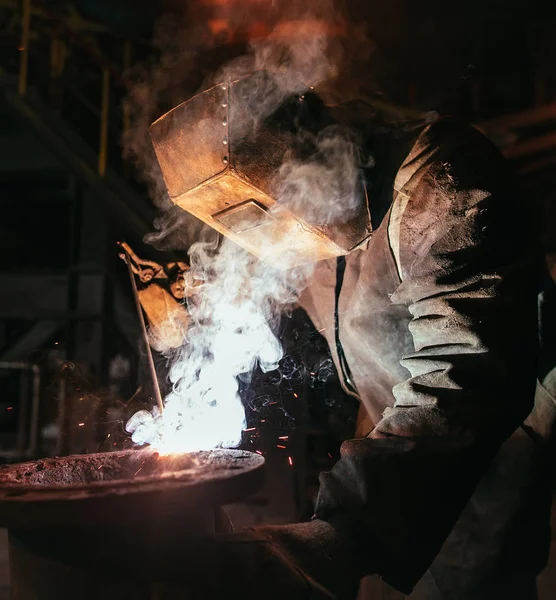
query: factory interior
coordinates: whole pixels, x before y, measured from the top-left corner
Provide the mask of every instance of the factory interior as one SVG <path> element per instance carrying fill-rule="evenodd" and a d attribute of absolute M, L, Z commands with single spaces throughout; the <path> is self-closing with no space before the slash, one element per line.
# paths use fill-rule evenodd
<path fill-rule="evenodd" d="M 519 497 L 524 502 L 541 488 L 553 491 L 556 483 L 555 440 L 545 411 L 532 426 L 535 349 L 525 345 L 540 325 L 520 301 L 535 268 L 528 263 L 517 281 L 505 279 L 532 229 L 547 286 L 556 282 L 556 2 L 533 0 L 0 0 L 0 599 L 358 598 L 358 600 L 540 600 L 556 599 L 556 533 L 549 535 L 549 493 L 530 517 L 512 513 L 512 530 L 502 532 L 497 519 Z M 460 152 L 471 164 L 469 178 L 488 167 L 499 168 L 492 184 L 518 197 L 524 212 L 516 212 L 510 198 L 480 233 L 465 233 L 461 242 L 483 244 L 462 270 L 475 268 L 482 284 L 469 284 L 461 294 L 482 293 L 489 285 L 482 258 L 493 251 L 490 237 L 508 242 L 507 252 L 490 276 L 501 280 L 486 317 L 485 349 L 469 358 L 473 342 L 456 343 L 432 373 L 453 373 L 445 403 L 492 384 L 501 371 L 500 393 L 477 393 L 460 425 L 464 429 L 477 413 L 485 418 L 463 463 L 460 455 L 435 475 L 436 457 L 411 484 L 398 483 L 395 473 L 380 479 L 397 451 L 399 405 L 414 407 L 414 399 L 403 399 L 401 368 L 418 380 L 413 393 L 424 397 L 429 389 L 411 361 L 430 346 L 417 343 L 425 305 L 442 295 L 458 269 L 436 279 L 434 290 L 403 312 L 404 340 L 408 331 L 415 337 L 414 355 L 398 351 L 397 332 L 377 332 L 393 316 L 382 303 L 371 325 L 356 316 L 350 329 L 342 330 L 341 281 L 351 282 L 354 252 L 368 252 L 330 232 L 334 224 L 318 228 L 305 211 L 298 239 L 290 239 L 300 189 L 326 195 L 353 165 L 334 146 L 306 181 L 301 158 L 292 159 L 270 125 L 265 138 L 235 138 L 239 102 L 261 115 L 268 96 L 251 97 L 244 65 L 274 73 L 263 85 L 283 85 L 296 97 L 295 123 L 333 106 L 332 116 L 363 102 L 377 123 L 373 144 L 393 131 L 420 131 L 445 115 L 471 125 L 479 148 Z M 480 538 L 485 564 L 473 570 L 473 549 L 447 535 L 516 428 L 532 434 L 537 462 L 528 464 L 522 439 L 504 492 L 489 498 L 488 532 L 481 520 L 467 525 Z M 367 266 L 384 283 L 369 283 L 368 301 L 393 302 L 425 285 L 427 259 L 406 268 L 370 252 Z M 321 549 L 322 540 L 289 544 L 292 524 L 323 524 L 334 528 L 342 519 L 344 498 L 370 531 L 367 546 L 352 562 L 348 552 L 361 548 L 368 531 L 352 523 L 331 551 Z M 441 328 L 464 328 L 473 339 L 483 330 L 483 317 L 460 296 L 448 301 L 450 314 Z M 422 250 L 442 220 L 427 203 L 426 232 L 411 223 L 407 256 Z M 376 415 L 366 409 L 361 361 L 372 355 L 374 369 L 370 385 L 393 400 L 379 405 Z M 211 536 L 264 535 L 266 553 L 212 545 Z M 375 222 L 372 191 L 366 248 L 377 247 L 395 214 L 386 209 Z M 428 496 L 415 488 L 460 488 L 437 502 L 452 509 L 422 508 Z M 347 492 L 337 491 L 352 470 L 367 469 L 373 485 L 362 489 L 357 481 Z M 546 302 L 546 345 L 556 348 L 556 306 Z M 353 170 L 357 183 L 384 158 L 377 149 Z M 423 426 L 427 440 L 423 456 L 442 438 L 431 417 Z M 229 201 L 209 210 L 224 188 L 232 205 L 242 193 L 243 214 L 229 210 Z M 433 259 L 445 265 L 469 259 L 476 247 Z M 547 384 L 537 376 L 556 412 L 556 384 L 549 388 L 551 367 L 543 358 Z M 306 306 L 336 298 L 328 316 L 316 318 Z M 411 196 L 395 184 L 397 169 L 383 176 L 395 199 Z M 295 196 L 285 212 L 264 212 L 282 194 Z M 307 263 L 345 265 L 329 280 Z M 488 206 L 481 174 L 472 192 L 468 186 L 459 196 L 465 202 L 479 189 Z M 455 545 L 446 565 L 436 559 L 444 540 Z M 355 439 L 369 441 L 368 450 L 348 450 L 344 442 Z M 399 443 L 420 447 L 418 426 Z M 318 138 L 317 143 L 355 144 L 350 137 Z M 460 206 L 455 219 L 484 209 Z M 391 359 L 399 366 L 393 375 L 381 375 Z M 379 466 L 361 466 L 376 450 Z M 278 192 L 269 164 L 284 180 Z M 450 361 L 460 346 L 467 359 Z M 410 283 L 394 290 L 392 277 Z"/>

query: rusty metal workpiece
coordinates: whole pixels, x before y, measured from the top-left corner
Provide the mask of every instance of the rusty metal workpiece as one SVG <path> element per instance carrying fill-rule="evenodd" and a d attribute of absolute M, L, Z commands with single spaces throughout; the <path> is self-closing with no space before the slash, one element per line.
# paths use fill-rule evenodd
<path fill-rule="evenodd" d="M 0 466 L 0 527 L 15 528 L 49 528 L 55 526 L 124 526 L 143 521 L 146 515 L 156 510 L 159 518 L 171 519 L 176 515 L 200 508 L 213 508 L 239 501 L 262 487 L 264 459 L 257 454 L 239 450 L 217 450 L 196 452 L 185 455 L 161 456 L 149 450 L 129 450 L 125 451 L 42 459 L 37 461 Z"/>

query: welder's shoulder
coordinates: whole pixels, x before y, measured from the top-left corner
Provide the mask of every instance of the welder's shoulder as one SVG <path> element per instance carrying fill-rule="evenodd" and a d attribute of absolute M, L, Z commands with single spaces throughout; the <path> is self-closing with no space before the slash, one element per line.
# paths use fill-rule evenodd
<path fill-rule="evenodd" d="M 484 136 L 471 126 L 459 120 L 450 118 L 439 120 L 426 128 L 419 136 L 398 174 L 395 186 L 397 193 L 392 206 L 388 232 L 391 247 L 401 276 L 410 268 L 416 258 L 431 253 L 445 253 L 455 249 L 481 245 L 486 232 L 506 229 L 508 214 L 515 214 L 514 207 L 518 201 L 508 167 L 496 147 Z"/>
<path fill-rule="evenodd" d="M 481 189 L 490 190 L 497 185 L 504 184 L 510 180 L 508 168 L 500 153 L 490 140 L 472 126 L 456 118 L 439 118 L 421 130 L 397 172 L 394 183 L 394 189 L 402 203 L 405 198 L 418 195 L 423 199 L 423 193 L 428 196 L 435 193 L 456 192 L 460 190 Z"/>
<path fill-rule="evenodd" d="M 475 204 L 478 196 L 488 195 L 498 204 L 498 199 L 503 197 L 507 207 L 516 197 L 516 186 L 509 166 L 499 151 L 489 139 L 471 125 L 454 118 L 442 118 L 427 126 L 419 135 L 397 173 L 394 184 L 394 188 L 397 198 L 394 202 L 393 213 L 397 211 L 396 204 L 409 205 L 413 211 L 421 212 L 433 210 L 437 215 L 465 210 L 468 203 Z"/>
<path fill-rule="evenodd" d="M 449 173 L 451 182 L 455 189 L 489 189 L 494 184 L 501 181 L 508 181 L 511 177 L 509 168 L 507 163 L 492 141 L 477 129 L 465 121 L 451 117 L 445 117 L 439 119 L 425 129 L 416 144 L 427 155 L 428 159 L 426 166 L 428 175 L 438 176 L 444 173 Z"/>

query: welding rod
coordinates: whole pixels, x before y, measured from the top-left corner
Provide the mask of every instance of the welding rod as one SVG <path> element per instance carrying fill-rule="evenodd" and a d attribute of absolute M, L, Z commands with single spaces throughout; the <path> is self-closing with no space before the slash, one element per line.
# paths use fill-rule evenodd
<path fill-rule="evenodd" d="M 140 302 L 134 274 L 132 268 L 129 254 L 126 250 L 125 255 L 125 261 L 128 268 L 134 299 L 140 322 L 143 338 L 146 348 L 149 367 L 153 383 L 155 397 L 161 415 L 163 411 L 163 403 L 160 389 L 150 345 L 143 312 Z"/>

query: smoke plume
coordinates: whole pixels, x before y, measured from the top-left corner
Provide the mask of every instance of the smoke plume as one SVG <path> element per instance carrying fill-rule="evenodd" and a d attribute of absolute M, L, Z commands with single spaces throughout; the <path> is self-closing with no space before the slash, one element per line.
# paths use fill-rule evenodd
<path fill-rule="evenodd" d="M 315 151 L 310 157 L 304 160 L 294 159 L 284 161 L 280 169 L 275 182 L 276 192 L 281 204 L 287 206 L 293 213 L 302 217 L 311 224 L 332 226 L 346 223 L 359 213 L 364 197 L 361 193 L 361 176 L 359 147 L 350 131 L 346 128 L 334 125 L 325 128 L 314 141 Z"/>
<path fill-rule="evenodd" d="M 240 442 L 242 431 L 245 427 L 244 409 L 238 394 L 238 375 L 250 374 L 257 364 L 264 372 L 275 369 L 283 355 L 282 345 L 275 335 L 282 307 L 295 301 L 306 283 L 311 268 L 298 268 L 287 271 L 270 267 L 227 239 L 219 245 L 215 235 L 212 240 L 196 242 L 190 250 L 191 268 L 187 277 L 202 282 L 189 305 L 191 322 L 183 344 L 174 360 L 170 373 L 173 390 L 165 399 L 165 411 L 161 416 L 156 408 L 152 414 L 142 411 L 133 416 L 127 426 L 137 444 L 148 443 L 167 453 L 236 445 Z"/>
<path fill-rule="evenodd" d="M 176 80 L 191 83 L 202 78 L 201 90 L 221 81 L 233 80 L 259 69 L 280 73 L 270 94 L 265 86 L 265 79 L 253 77 L 250 108 L 243 124 L 243 135 L 249 135 L 291 94 L 304 94 L 311 86 L 323 86 L 337 78 L 343 55 L 339 39 L 346 34 L 346 23 L 331 1 L 307 2 L 302 6 L 292 3 L 269 3 L 256 0 L 242 3 L 231 0 L 213 5 L 213 9 L 225 12 L 224 25 L 207 12 L 207 3 L 201 3 L 205 11 L 189 20 L 188 31 L 181 31 L 175 22 L 164 20 L 159 27 L 172 41 L 165 39 L 161 64 L 150 71 L 150 83 L 143 79 L 136 92 L 134 112 L 138 126 L 126 141 L 128 155 L 135 157 L 150 183 L 155 202 L 166 211 L 149 241 L 167 244 L 177 239 L 178 247 L 187 247 L 195 239 L 189 250 L 191 268 L 186 276 L 197 291 L 189 300 L 190 324 L 182 346 L 174 357 L 169 376 L 174 388 L 165 400 L 165 413 L 140 411 L 126 425 L 136 443 L 150 443 L 165 453 L 238 445 L 245 422 L 244 410 L 238 394 L 238 376 L 245 378 L 257 364 L 263 371 L 275 370 L 284 353 L 276 332 L 283 307 L 295 303 L 311 277 L 311 265 L 283 271 L 280 267 L 280 259 L 269 240 L 267 260 L 259 260 L 232 242 L 207 232 L 199 239 L 199 227 L 179 209 L 171 207 L 147 134 L 148 124 L 156 118 L 155 107 L 175 105 L 187 98 L 186 85 L 177 93 Z M 290 158 L 285 161 L 274 182 L 278 200 L 311 222 L 329 225 L 342 224 L 354 215 L 361 200 L 356 191 L 360 173 L 356 140 L 340 128 L 327 128 L 314 141 L 315 151 L 306 159 Z M 245 52 L 208 72 L 199 67 L 202 52 L 218 54 L 219 44 L 215 31 L 232 39 L 247 38 Z"/>

